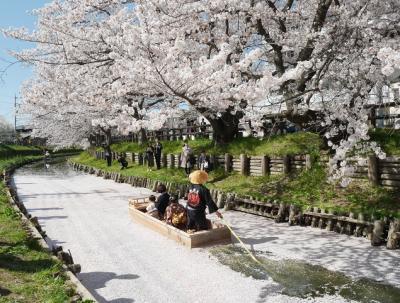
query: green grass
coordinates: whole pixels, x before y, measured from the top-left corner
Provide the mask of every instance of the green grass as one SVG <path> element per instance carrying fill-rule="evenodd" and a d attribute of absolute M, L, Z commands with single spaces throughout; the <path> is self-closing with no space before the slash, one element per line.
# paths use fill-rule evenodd
<path fill-rule="evenodd" d="M 10 293 L 6 296 L 0 297 L 0 302 L 66 302 L 70 296 L 67 294 L 72 292 L 65 287 L 65 279 L 61 275 L 55 276 L 61 272 L 61 264 L 51 259 L 48 253 L 43 250 L 39 245 L 37 241 L 29 237 L 16 212 L 9 206 L 7 198 L 4 191 L 4 185 L 0 184 L 0 224 L 2 228 L 0 230 L 0 284 L 2 289 Z"/>
<path fill-rule="evenodd" d="M 391 129 L 387 129 L 381 128 L 383 129 L 374 129 L 376 130 L 370 132 L 370 134 L 371 140 L 377 142 L 387 154 L 387 155 L 398 156 L 400 155 L 400 130 Z"/>
<path fill-rule="evenodd" d="M 233 155 L 239 155 L 243 153 L 250 155 L 264 155 L 279 156 L 289 154 L 304 154 L 308 153 L 315 154 L 319 153 L 321 146 L 321 140 L 318 134 L 316 134 L 305 132 L 300 132 L 298 133 L 290 134 L 271 137 L 270 139 L 244 138 L 235 139 L 232 143 L 224 145 L 215 145 L 212 140 L 206 139 L 199 139 L 188 141 L 189 145 L 193 149 L 195 153 L 199 153 L 203 150 L 210 154 L 220 154 L 229 153 Z M 146 145 L 142 145 L 135 143 L 123 142 L 123 143 L 112 144 L 112 150 L 119 152 L 144 152 Z M 181 152 L 184 141 L 162 141 L 164 149 L 163 152 L 177 154 Z"/>
<path fill-rule="evenodd" d="M 0 159 L 0 171 L 4 171 L 3 170 L 13 166 L 18 166 L 18 165 L 26 163 L 28 161 L 34 160 L 42 158 L 42 156 L 37 155 L 23 156 L 19 156 L 20 155 L 11 158 L 7 158 L 7 160 L 2 159 L 1 161 Z"/>
<path fill-rule="evenodd" d="M 5 144 L 0 144 L 0 159 L 9 158 L 11 158 L 17 156 L 17 155 L 22 156 L 26 156 L 35 154 L 37 155 L 42 154 L 42 149 L 38 147 L 32 146 L 24 146 Z"/>
<path fill-rule="evenodd" d="M 72 158 L 73 161 L 79 163 L 87 165 L 111 172 L 118 171 L 124 176 L 139 176 L 151 178 L 156 180 L 181 183 L 187 182 L 187 178 L 183 170 L 184 169 L 170 169 L 164 168 L 159 170 L 147 171 L 147 166 L 132 165 L 130 162 L 128 169 L 120 170 L 120 164 L 114 160 L 112 166 L 108 168 L 106 161 L 96 159 L 90 156 L 87 152 L 84 152 L 79 155 Z"/>
<path fill-rule="evenodd" d="M 34 146 L 27 146 L 8 144 L 0 144 L 0 151 L 6 151 L 4 150 L 15 151 L 34 151 L 41 150 L 41 148 Z"/>
<path fill-rule="evenodd" d="M 44 302 L 61 303 L 68 302 L 71 297 L 75 294 L 74 288 L 66 283 L 66 279 L 62 271 L 62 267 L 61 263 L 52 259 L 50 254 L 39 245 L 38 241 L 29 235 L 18 214 L 10 205 L 5 190 L 4 184 L 1 181 L 0 186 L 0 299 L 0 303 L 11 302 L 41 303 Z M 0 169 L 2 170 L 16 164 L 22 164 L 29 160 L 37 159 L 41 156 L 17 156 L 17 157 L 6 159 L 0 159 Z"/>
<path fill-rule="evenodd" d="M 275 200 L 298 205 L 303 209 L 312 206 L 346 212 L 350 211 L 357 212 L 362 212 L 368 215 L 373 213 L 379 216 L 391 216 L 400 217 L 400 196 L 399 192 L 379 187 L 371 187 L 367 180 L 354 180 L 346 189 L 327 182 L 327 174 L 324 168 L 316 164 L 310 171 L 302 171 L 292 176 L 274 175 L 266 177 L 243 176 L 237 173 L 225 174 L 223 170 L 219 169 L 211 172 L 207 187 L 228 192 L 233 192 L 243 196 L 251 196 L 261 201 Z M 112 167 L 107 167 L 105 161 L 95 159 L 86 152 L 72 159 L 73 161 L 108 171 L 117 171 L 126 176 L 139 176 L 166 182 L 188 183 L 188 181 L 182 169 L 162 169 L 148 172 L 146 166 L 131 165 L 129 169 L 121 171 L 118 162 L 114 161 Z"/>
<path fill-rule="evenodd" d="M 308 206 L 314 206 L 327 209 L 332 209 L 341 212 L 346 212 L 351 211 L 357 213 L 361 212 L 368 215 L 374 214 L 380 217 L 385 216 L 389 216 L 400 217 L 400 193 L 396 190 L 392 190 L 379 186 L 377 187 L 371 186 L 367 179 L 353 180 L 348 187 L 343 188 L 336 184 L 329 183 L 327 180 L 327 173 L 325 169 L 319 165 L 315 165 L 311 170 L 302 172 L 293 178 L 285 179 L 281 182 L 281 190 L 278 194 L 275 189 L 275 193 L 276 198 L 282 201 L 299 205 L 304 208 Z"/>

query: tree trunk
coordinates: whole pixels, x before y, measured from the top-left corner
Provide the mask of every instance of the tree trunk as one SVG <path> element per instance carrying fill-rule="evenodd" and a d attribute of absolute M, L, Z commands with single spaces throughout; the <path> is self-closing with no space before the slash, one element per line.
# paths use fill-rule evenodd
<path fill-rule="evenodd" d="M 371 243 L 372 246 L 378 246 L 382 244 L 384 240 L 383 238 L 384 224 L 382 220 L 375 220 L 372 234 Z"/>
<path fill-rule="evenodd" d="M 143 143 L 147 142 L 147 134 L 145 129 L 143 128 L 141 128 L 138 133 L 138 138 L 139 144 L 143 144 Z"/>
<path fill-rule="evenodd" d="M 242 113 L 233 114 L 228 111 L 223 113 L 220 117 L 211 117 L 205 116 L 210 123 L 213 129 L 214 136 L 214 140 L 218 143 L 222 143 L 222 144 L 231 142 L 235 138 L 237 137 L 239 130 L 239 121 L 242 117 Z"/>
<path fill-rule="evenodd" d="M 108 129 L 105 133 L 106 145 L 109 146 L 112 144 L 112 138 L 111 129 Z"/>
<path fill-rule="evenodd" d="M 390 249 L 395 249 L 399 247 L 400 241 L 400 220 L 398 219 L 394 219 L 390 224 L 389 233 L 388 231 L 387 248 Z"/>

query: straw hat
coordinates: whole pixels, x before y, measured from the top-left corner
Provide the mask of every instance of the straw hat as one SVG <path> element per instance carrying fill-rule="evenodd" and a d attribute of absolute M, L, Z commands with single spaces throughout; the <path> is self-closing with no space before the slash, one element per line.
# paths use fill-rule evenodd
<path fill-rule="evenodd" d="M 203 184 L 207 182 L 208 178 L 208 174 L 204 171 L 200 170 L 196 170 L 189 175 L 189 179 L 192 184 Z"/>

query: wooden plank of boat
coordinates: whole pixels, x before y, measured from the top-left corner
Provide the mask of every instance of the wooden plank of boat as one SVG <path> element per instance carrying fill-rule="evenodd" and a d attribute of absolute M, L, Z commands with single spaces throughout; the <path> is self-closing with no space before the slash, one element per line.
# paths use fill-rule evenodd
<path fill-rule="evenodd" d="M 193 248 L 218 244 L 231 244 L 231 233 L 225 225 L 218 223 L 213 223 L 213 228 L 209 230 L 196 232 L 191 234 L 185 232 L 165 223 L 165 222 L 152 217 L 143 211 L 143 207 L 134 205 L 130 203 L 129 206 L 129 211 L 130 215 L 134 220 L 155 231 L 189 248 Z"/>

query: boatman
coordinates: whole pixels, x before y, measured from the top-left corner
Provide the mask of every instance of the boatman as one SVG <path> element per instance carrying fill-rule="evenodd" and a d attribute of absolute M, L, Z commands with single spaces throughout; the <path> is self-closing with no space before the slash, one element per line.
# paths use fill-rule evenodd
<path fill-rule="evenodd" d="M 187 229 L 199 231 L 200 230 L 206 230 L 210 227 L 206 218 L 206 209 L 208 206 L 209 214 L 214 213 L 220 218 L 222 218 L 222 214 L 218 210 L 218 208 L 211 196 L 210 191 L 203 185 L 208 181 L 208 176 L 207 172 L 201 170 L 197 170 L 190 174 L 189 179 L 191 184 L 188 191 L 187 196 L 187 206 L 188 224 Z"/>

